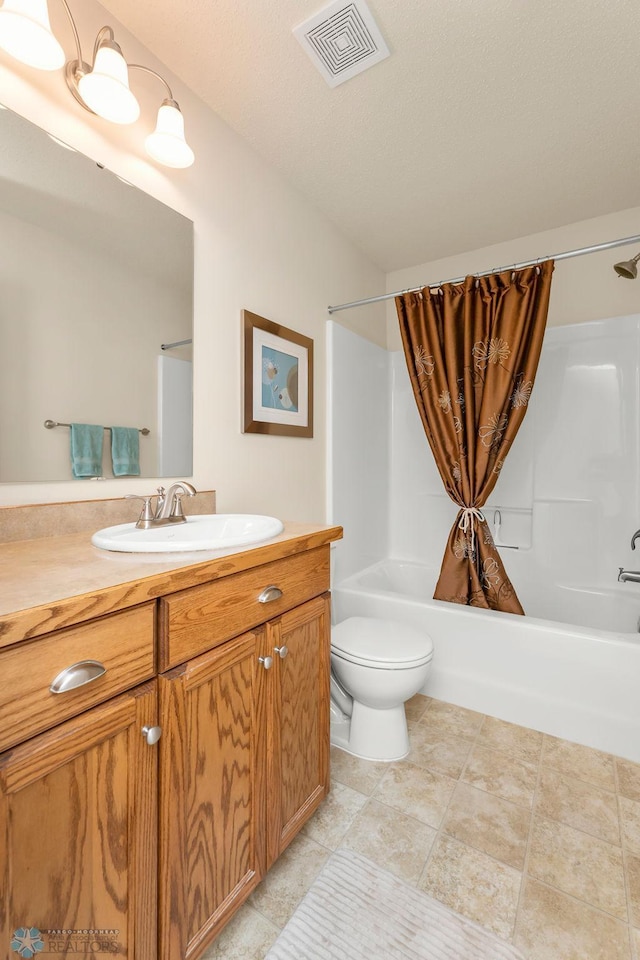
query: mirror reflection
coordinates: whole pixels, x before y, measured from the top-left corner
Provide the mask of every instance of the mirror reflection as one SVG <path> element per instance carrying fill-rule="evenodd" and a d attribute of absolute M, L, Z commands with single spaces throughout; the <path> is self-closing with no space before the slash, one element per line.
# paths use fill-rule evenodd
<path fill-rule="evenodd" d="M 110 427 L 137 428 L 140 476 L 188 476 L 192 474 L 192 384 L 193 226 L 191 221 L 50 136 L 5 108 L 0 111 L 0 231 L 4 241 L 0 269 L 0 482 L 72 480 L 70 423 L 104 426 L 100 476 L 114 477 Z M 47 430 L 45 420 L 60 424 Z"/>

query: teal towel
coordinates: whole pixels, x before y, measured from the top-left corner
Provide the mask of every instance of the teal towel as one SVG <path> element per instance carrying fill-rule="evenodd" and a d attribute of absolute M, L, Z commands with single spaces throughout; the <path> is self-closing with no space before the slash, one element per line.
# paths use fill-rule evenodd
<path fill-rule="evenodd" d="M 139 432 L 137 428 L 119 427 L 111 427 L 112 441 L 111 446 L 113 470 L 114 476 L 140 476 L 139 453 Z"/>
<path fill-rule="evenodd" d="M 94 477 L 102 475 L 102 452 L 104 436 L 104 427 L 100 425 L 74 423 L 70 424 L 70 451 L 73 478 Z"/>

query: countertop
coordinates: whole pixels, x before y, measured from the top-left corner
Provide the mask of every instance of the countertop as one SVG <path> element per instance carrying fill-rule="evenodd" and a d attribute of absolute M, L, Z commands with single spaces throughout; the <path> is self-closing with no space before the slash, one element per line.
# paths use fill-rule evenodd
<path fill-rule="evenodd" d="M 145 554 L 118 553 L 102 550 L 92 545 L 90 533 L 0 544 L 0 647 L 6 646 L 199 584 L 327 544 L 342 537 L 342 527 L 313 525 L 297 522 L 287 522 L 281 534 L 265 542 L 233 550 L 199 551 L 185 553 Z"/>

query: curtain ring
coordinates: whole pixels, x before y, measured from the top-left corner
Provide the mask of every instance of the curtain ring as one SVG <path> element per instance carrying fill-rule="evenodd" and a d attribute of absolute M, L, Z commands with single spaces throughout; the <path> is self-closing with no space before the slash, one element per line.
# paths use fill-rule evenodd
<path fill-rule="evenodd" d="M 439 286 L 438 291 L 441 296 L 444 296 L 444 292 L 442 287 L 440 287 Z"/>
<path fill-rule="evenodd" d="M 539 266 L 536 266 L 536 275 L 540 276 L 541 271 Z"/>

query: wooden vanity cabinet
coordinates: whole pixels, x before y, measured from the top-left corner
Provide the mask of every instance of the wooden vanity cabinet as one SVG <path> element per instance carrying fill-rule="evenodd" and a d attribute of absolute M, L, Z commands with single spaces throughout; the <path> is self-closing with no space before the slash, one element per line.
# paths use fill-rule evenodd
<path fill-rule="evenodd" d="M 164 960 L 188 960 L 199 956 L 257 884 L 328 792 L 329 760 L 329 594 L 312 597 L 319 584 L 328 587 L 328 547 L 324 556 L 299 556 L 267 566 L 250 571 L 255 598 L 266 588 L 276 586 L 280 593 L 262 607 L 263 619 L 272 602 L 287 607 L 287 597 L 311 593 L 312 598 L 230 640 L 216 642 L 228 632 L 228 625 L 214 598 L 217 590 L 236 623 L 237 615 L 232 578 L 193 591 L 201 616 L 197 615 L 184 595 L 167 599 L 177 613 L 178 641 L 166 638 L 165 648 L 177 657 L 180 644 L 190 650 L 207 635 L 201 617 L 208 617 L 210 650 L 159 676 L 160 723 L 163 728 L 160 758 L 160 838 L 159 889 L 160 957 Z M 247 604 L 243 617 L 255 620 L 253 605 Z M 301 578 L 301 569 L 313 567 L 313 578 Z M 190 615 L 194 627 L 193 637 L 184 627 Z M 289 590 L 289 570 L 295 573 L 293 590 Z M 248 578 L 240 573 L 239 586 L 244 589 Z M 171 616 L 165 610 L 165 620 L 171 632 Z"/>
<path fill-rule="evenodd" d="M 157 960 L 156 834 L 157 828 L 156 747 L 148 744 L 141 733 L 143 727 L 155 725 L 157 712 L 154 680 L 89 710 L 0 755 L 0 942 L 7 957 L 14 930 L 24 927 L 40 930 L 46 952 L 68 956 L 96 951 L 97 942 L 107 952 L 134 960 Z"/>
<path fill-rule="evenodd" d="M 267 791 L 266 817 L 267 869 L 276 860 L 329 791 L 330 623 L 330 601 L 327 593 L 266 624 L 263 640 L 263 656 L 273 656 L 273 667 L 269 678 L 267 702 Z"/>
<path fill-rule="evenodd" d="M 160 723 L 163 728 L 160 759 L 160 812 L 159 887 L 160 957 L 176 960 L 198 956 L 260 880 L 264 870 L 263 836 L 261 827 L 265 782 L 264 690 L 266 675 L 258 660 L 261 634 L 251 631 L 159 677 Z"/>
<path fill-rule="evenodd" d="M 197 960 L 328 793 L 329 759 L 329 544 L 215 577 L 135 606 L 0 649 L 0 776 L 0 951 L 7 951 L 15 929 L 32 927 L 42 932 L 46 952 L 65 955 L 106 952 L 131 960 Z M 53 693 L 61 677 L 74 679 L 61 696 Z M 78 667 L 93 673 L 80 681 Z"/>

